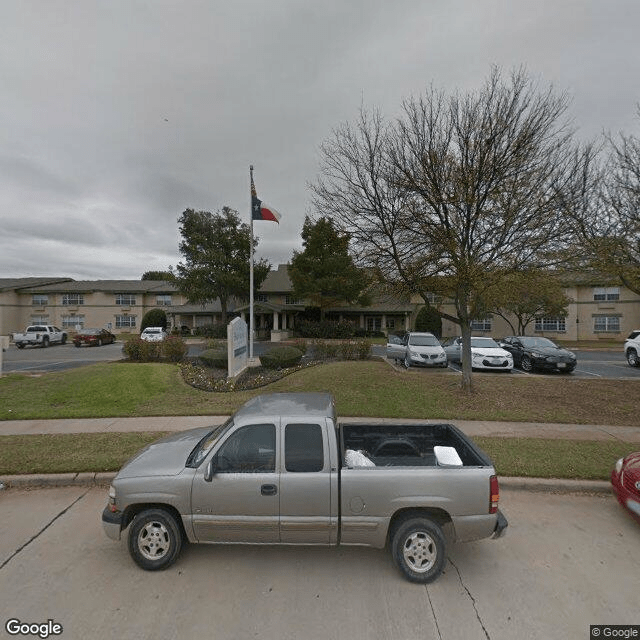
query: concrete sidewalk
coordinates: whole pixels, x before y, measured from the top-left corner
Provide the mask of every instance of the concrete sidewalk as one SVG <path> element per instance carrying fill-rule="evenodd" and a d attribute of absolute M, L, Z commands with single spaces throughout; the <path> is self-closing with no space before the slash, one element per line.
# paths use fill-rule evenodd
<path fill-rule="evenodd" d="M 529 422 L 522 423 L 510 422 L 450 420 L 383 419 L 367 417 L 347 417 L 340 420 L 344 422 L 362 422 L 387 424 L 414 423 L 453 423 L 470 437 L 483 436 L 512 438 L 516 437 L 629 442 L 629 452 L 640 449 L 640 427 L 628 426 L 584 425 Z M 175 431 L 220 424 L 226 420 L 228 416 L 164 416 L 155 417 L 0 421 L 0 435 L 16 435 L 123 432 Z M 116 473 L 67 473 L 69 474 L 0 476 L 0 488 L 46 486 L 91 485 L 108 485 Z M 508 488 L 562 492 L 611 492 L 609 482 L 569 480 L 500 477 L 501 486 Z"/>

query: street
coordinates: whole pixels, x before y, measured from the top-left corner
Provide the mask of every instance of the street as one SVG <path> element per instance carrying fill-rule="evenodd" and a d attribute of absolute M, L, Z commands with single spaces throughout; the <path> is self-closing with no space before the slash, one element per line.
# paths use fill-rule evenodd
<path fill-rule="evenodd" d="M 212 546 L 189 545 L 175 565 L 163 573 L 142 572 L 129 558 L 125 541 L 113 542 L 103 534 L 99 517 L 106 502 L 106 488 L 77 487 L 26 491 L 14 489 L 0 492 L 0 615 L 4 637 L 10 637 L 5 628 L 6 620 L 17 619 L 24 623 L 45 623 L 50 619 L 62 626 L 64 639 L 102 638 L 119 640 L 152 638 L 279 639 L 373 639 L 512 640 L 538 638 L 587 640 L 590 624 L 640 624 L 637 581 L 640 574 L 640 528 L 610 496 L 565 495 L 502 490 L 501 507 L 511 524 L 505 538 L 450 546 L 445 574 L 428 587 L 407 583 L 392 564 L 388 551 L 359 548 Z"/>

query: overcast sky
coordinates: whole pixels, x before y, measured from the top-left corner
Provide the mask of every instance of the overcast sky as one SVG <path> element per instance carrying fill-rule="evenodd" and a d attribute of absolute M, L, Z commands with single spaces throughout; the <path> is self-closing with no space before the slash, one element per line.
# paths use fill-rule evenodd
<path fill-rule="evenodd" d="M 590 138 L 604 131 L 640 133 L 635 107 L 640 100 L 640 2 L 633 0 L 292 0 L 146 0 L 25 0 L 0 3 L 0 277 L 67 276 L 79 279 L 137 279 L 147 270 L 164 270 L 180 261 L 177 218 L 186 207 L 215 212 L 227 204 L 249 221 L 249 164 L 253 164 L 258 196 L 283 214 L 281 223 L 257 222 L 258 254 L 275 265 L 289 261 L 292 251 L 300 248 L 302 224 L 311 204 L 308 186 L 317 176 L 320 145 L 340 123 L 355 120 L 360 105 L 379 108 L 388 116 L 396 115 L 403 99 L 421 94 L 430 85 L 449 91 L 478 89 L 495 63 L 507 71 L 523 64 L 534 78 L 572 96 L 571 113 L 581 137 Z"/>

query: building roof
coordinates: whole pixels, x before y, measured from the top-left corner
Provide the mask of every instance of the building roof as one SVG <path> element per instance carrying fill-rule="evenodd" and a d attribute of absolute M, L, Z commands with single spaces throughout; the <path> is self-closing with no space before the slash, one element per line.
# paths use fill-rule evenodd
<path fill-rule="evenodd" d="M 175 284 L 167 281 L 141 280 L 101 280 L 77 281 L 69 279 L 53 283 L 45 283 L 23 288 L 23 292 L 38 293 L 87 293 L 99 291 L 117 293 L 177 293 L 178 289 Z"/>
<path fill-rule="evenodd" d="M 288 264 L 279 264 L 277 270 L 269 272 L 263 284 L 260 288 L 260 291 L 266 293 L 289 293 L 293 291 L 293 286 L 290 278 L 288 274 Z"/>
<path fill-rule="evenodd" d="M 21 290 L 28 288 L 63 282 L 69 282 L 73 280 L 71 278 L 57 277 L 26 277 L 22 278 L 0 278 L 0 291 Z"/>

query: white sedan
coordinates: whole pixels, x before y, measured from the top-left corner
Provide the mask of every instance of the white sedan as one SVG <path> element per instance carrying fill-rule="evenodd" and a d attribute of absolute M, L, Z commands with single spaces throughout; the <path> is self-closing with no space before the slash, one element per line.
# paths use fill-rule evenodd
<path fill-rule="evenodd" d="M 513 356 L 507 351 L 499 346 L 492 338 L 486 337 L 475 337 L 471 336 L 472 368 L 492 370 L 511 371 L 513 367 Z M 455 337 L 448 340 L 442 344 L 450 362 L 462 362 L 462 337 Z"/>

